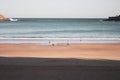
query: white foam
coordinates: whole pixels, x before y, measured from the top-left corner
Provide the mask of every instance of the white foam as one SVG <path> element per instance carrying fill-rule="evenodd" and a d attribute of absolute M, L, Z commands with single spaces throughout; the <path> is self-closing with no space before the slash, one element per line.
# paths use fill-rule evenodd
<path fill-rule="evenodd" d="M 10 21 L 18 21 L 18 19 L 9 18 Z"/>
<path fill-rule="evenodd" d="M 18 44 L 26 43 L 35 44 L 44 45 L 59 44 L 73 44 L 88 43 L 120 43 L 120 38 L 0 38 L 0 43 L 2 44 L 3 43 Z"/>

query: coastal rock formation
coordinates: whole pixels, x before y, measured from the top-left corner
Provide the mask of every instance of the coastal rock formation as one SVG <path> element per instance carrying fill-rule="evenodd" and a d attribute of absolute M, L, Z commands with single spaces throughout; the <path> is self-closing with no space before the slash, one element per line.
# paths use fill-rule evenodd
<path fill-rule="evenodd" d="M 103 20 L 106 21 L 120 21 L 120 14 L 119 16 L 109 17 L 110 18 Z"/>
<path fill-rule="evenodd" d="M 0 14 L 0 21 L 8 21 L 9 19 Z"/>

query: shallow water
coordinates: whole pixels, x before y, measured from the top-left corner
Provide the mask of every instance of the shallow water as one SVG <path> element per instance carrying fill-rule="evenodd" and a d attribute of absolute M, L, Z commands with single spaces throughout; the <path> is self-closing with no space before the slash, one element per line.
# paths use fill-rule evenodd
<path fill-rule="evenodd" d="M 81 19 L 61 18 L 62 19 L 57 18 L 51 19 L 53 18 L 46 19 L 48 18 L 43 19 L 39 18 L 18 18 L 18 21 L 12 22 L 0 22 L 0 43 L 28 43 L 41 44 L 46 45 L 44 44 L 49 44 L 56 43 L 54 44 L 63 43 L 120 43 L 120 22 L 110 22 L 102 21 L 102 19 Z"/>

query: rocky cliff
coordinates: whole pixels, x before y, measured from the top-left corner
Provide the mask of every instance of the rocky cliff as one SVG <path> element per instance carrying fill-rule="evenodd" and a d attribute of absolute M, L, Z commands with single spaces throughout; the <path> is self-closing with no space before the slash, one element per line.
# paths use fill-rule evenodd
<path fill-rule="evenodd" d="M 0 21 L 7 21 L 9 19 L 0 14 Z"/>
<path fill-rule="evenodd" d="M 107 19 L 104 20 L 106 21 L 120 21 L 120 15 L 118 16 L 110 17 Z"/>

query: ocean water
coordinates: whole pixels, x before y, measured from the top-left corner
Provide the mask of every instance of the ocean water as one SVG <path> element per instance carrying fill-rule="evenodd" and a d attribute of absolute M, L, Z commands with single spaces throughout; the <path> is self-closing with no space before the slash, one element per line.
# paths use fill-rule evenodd
<path fill-rule="evenodd" d="M 10 21 L 0 22 L 0 43 L 29 43 L 45 45 L 51 44 L 55 44 L 70 43 L 68 44 L 77 43 L 120 43 L 120 22 L 112 22 L 104 21 L 101 19 L 88 19 L 70 18 L 18 18 L 18 21 L 14 21 L 8 22 Z"/>

